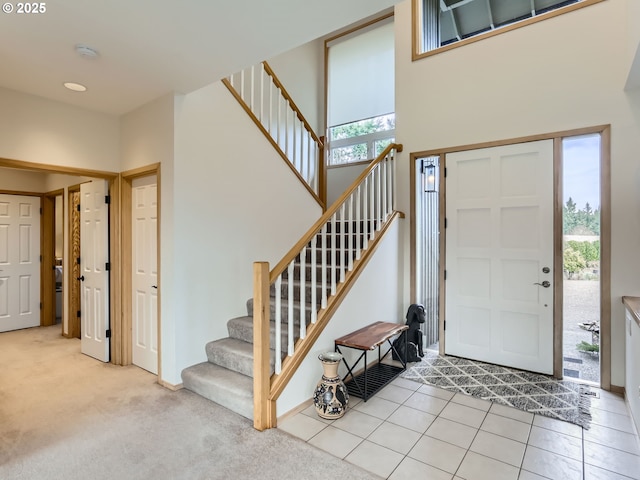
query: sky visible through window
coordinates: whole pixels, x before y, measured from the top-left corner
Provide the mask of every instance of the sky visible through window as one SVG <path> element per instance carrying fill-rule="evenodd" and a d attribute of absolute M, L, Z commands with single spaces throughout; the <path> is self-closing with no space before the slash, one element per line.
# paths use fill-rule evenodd
<path fill-rule="evenodd" d="M 600 134 L 568 138 L 563 140 L 563 201 L 565 205 L 570 196 L 579 210 L 584 209 L 587 201 L 592 210 L 600 209 Z"/>

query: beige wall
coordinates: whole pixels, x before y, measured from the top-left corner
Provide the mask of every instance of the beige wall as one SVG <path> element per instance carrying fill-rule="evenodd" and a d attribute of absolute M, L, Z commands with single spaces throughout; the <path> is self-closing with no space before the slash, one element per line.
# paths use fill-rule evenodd
<path fill-rule="evenodd" d="M 46 191 L 46 175 L 41 173 L 7 168 L 0 168 L 0 190 L 6 190 L 33 193 L 41 193 Z"/>
<path fill-rule="evenodd" d="M 640 293 L 640 258 L 637 254 L 640 244 L 640 166 L 637 153 L 640 149 L 640 91 L 623 92 L 629 67 L 627 56 L 619 50 L 627 44 L 627 32 L 619 26 L 627 24 L 627 7 L 631 1 L 607 1 L 561 16 L 415 62 L 411 62 L 411 2 L 406 0 L 396 7 L 396 90 L 397 140 L 404 145 L 398 179 L 400 187 L 399 209 L 409 212 L 409 153 L 418 151 L 492 141 L 611 123 L 612 134 L 612 384 L 624 385 L 624 329 L 621 296 Z"/>
<path fill-rule="evenodd" d="M 36 163 L 109 171 L 118 171 L 120 162 L 119 145 L 119 123 L 117 117 L 93 112 L 53 101 L 1 88 L 0 90 L 0 157 Z"/>
<path fill-rule="evenodd" d="M 253 261 L 269 261 L 273 266 L 322 214 L 319 206 L 220 81 L 176 100 L 175 117 L 175 151 L 173 185 L 174 191 L 173 258 L 173 285 L 171 293 L 166 291 L 163 261 L 163 295 L 172 294 L 174 314 L 167 325 L 167 315 L 163 309 L 163 355 L 165 351 L 165 327 L 173 333 L 175 353 L 173 365 L 162 365 L 168 382 L 178 383 L 181 369 L 206 360 L 205 347 L 206 342 L 229 335 L 225 324 L 232 318 L 247 315 L 246 302 L 252 295 Z"/>
<path fill-rule="evenodd" d="M 319 136 L 324 136 L 324 75 L 318 73 L 323 72 L 324 58 L 324 41 L 316 40 L 268 60 L 269 64 L 315 132 Z"/>

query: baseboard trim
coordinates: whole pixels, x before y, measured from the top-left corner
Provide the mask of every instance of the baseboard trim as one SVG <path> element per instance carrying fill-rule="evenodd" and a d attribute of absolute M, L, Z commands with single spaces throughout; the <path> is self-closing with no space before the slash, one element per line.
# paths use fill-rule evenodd
<path fill-rule="evenodd" d="M 612 385 L 614 384 L 610 385 L 610 391 L 613 393 L 619 394 L 623 396 L 624 397 L 626 397 L 626 394 L 625 387 L 623 386 Z"/>
<path fill-rule="evenodd" d="M 281 416 L 277 417 L 276 421 L 276 425 L 279 425 L 283 421 L 301 412 L 313 404 L 313 399 L 311 398 L 306 400 L 297 406 L 285 413 Z"/>
<path fill-rule="evenodd" d="M 158 384 L 165 388 L 170 389 L 168 390 L 176 391 L 180 390 L 184 388 L 182 383 L 175 385 L 160 379 L 158 379 Z"/>

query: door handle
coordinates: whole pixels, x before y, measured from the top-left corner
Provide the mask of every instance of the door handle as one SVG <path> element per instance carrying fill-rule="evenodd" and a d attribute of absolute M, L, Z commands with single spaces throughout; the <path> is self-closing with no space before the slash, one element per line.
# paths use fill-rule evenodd
<path fill-rule="evenodd" d="M 84 275 L 83 275 L 79 277 L 77 277 L 77 280 L 82 281 L 86 280 L 85 279 Z"/>
<path fill-rule="evenodd" d="M 539 285 L 545 288 L 549 288 L 551 284 L 550 283 L 550 282 L 545 280 L 541 283 L 539 283 L 537 282 L 532 285 Z"/>
<path fill-rule="evenodd" d="M 157 289 L 158 288 L 157 285 L 152 285 L 151 288 Z"/>

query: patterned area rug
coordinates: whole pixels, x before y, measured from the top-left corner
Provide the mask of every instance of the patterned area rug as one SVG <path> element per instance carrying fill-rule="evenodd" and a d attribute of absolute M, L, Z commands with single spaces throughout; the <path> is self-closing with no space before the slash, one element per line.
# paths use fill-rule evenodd
<path fill-rule="evenodd" d="M 442 356 L 427 350 L 421 362 L 408 367 L 401 377 L 456 392 L 460 392 L 504 405 L 570 422 L 588 429 L 590 424 L 590 399 L 592 395 L 590 387 L 574 382 L 557 380 L 550 376 L 543 375 L 451 356 Z"/>

